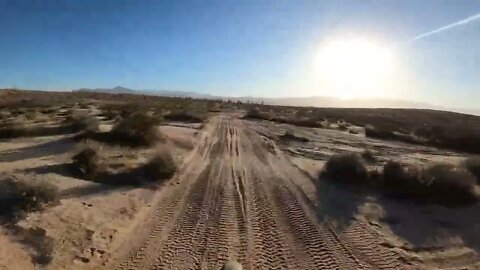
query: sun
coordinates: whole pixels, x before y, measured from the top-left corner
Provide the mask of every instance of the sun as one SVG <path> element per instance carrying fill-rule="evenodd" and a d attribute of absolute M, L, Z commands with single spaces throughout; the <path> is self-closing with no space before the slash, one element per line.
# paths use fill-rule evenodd
<path fill-rule="evenodd" d="M 325 43 L 320 50 L 316 59 L 316 71 L 323 86 L 331 95 L 342 99 L 361 98 L 376 97 L 381 96 L 392 74 L 393 66 L 393 57 L 392 53 L 388 48 L 374 42 L 366 40 L 335 40 Z"/>

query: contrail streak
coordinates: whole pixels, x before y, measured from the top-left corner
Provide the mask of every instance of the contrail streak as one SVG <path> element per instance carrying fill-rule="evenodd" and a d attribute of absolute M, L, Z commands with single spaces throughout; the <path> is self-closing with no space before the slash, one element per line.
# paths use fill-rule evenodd
<path fill-rule="evenodd" d="M 461 25 L 466 24 L 470 22 L 475 20 L 480 19 L 480 13 L 478 13 L 474 15 L 465 19 L 455 22 L 450 24 L 431 31 L 421 34 L 411 39 L 410 42 L 412 42 L 423 38 L 434 34 L 439 32 L 453 28 Z"/>

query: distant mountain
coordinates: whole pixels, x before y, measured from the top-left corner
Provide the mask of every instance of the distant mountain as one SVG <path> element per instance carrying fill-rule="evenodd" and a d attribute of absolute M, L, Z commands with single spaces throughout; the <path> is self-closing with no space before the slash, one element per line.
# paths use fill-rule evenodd
<path fill-rule="evenodd" d="M 380 98 L 346 100 L 330 97 L 321 96 L 301 97 L 268 98 L 258 97 L 231 97 L 215 96 L 207 94 L 202 94 L 194 92 L 161 90 L 135 90 L 119 86 L 112 88 L 100 88 L 92 89 L 84 88 L 73 91 L 112 93 L 125 94 L 136 94 L 158 96 L 181 97 L 187 97 L 207 99 L 216 99 L 246 102 L 261 103 L 271 105 L 297 106 L 316 107 L 329 107 L 352 108 L 416 108 L 427 109 L 446 110 L 471 114 L 480 115 L 480 110 L 476 109 L 469 109 L 447 108 L 430 104 L 404 100 Z"/>
<path fill-rule="evenodd" d="M 72 90 L 75 92 L 97 92 L 115 94 L 135 94 L 146 95 L 158 96 L 181 97 L 204 98 L 216 98 L 212 96 L 207 94 L 201 94 L 194 92 L 181 91 L 159 90 L 135 90 L 119 86 L 112 88 L 97 88 L 93 89 L 87 88 L 83 88 L 76 90 Z"/>
<path fill-rule="evenodd" d="M 133 94 L 137 94 L 137 92 L 138 91 L 127 88 L 119 86 L 112 88 L 97 88 L 93 89 L 83 88 L 76 90 L 73 91 L 75 92 L 93 92 L 112 93 Z"/>

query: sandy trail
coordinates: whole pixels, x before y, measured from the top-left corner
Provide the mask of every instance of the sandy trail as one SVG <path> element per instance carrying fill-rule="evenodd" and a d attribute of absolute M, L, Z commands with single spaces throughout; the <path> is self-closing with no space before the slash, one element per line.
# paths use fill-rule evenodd
<path fill-rule="evenodd" d="M 124 247 L 105 269 L 219 269 L 225 261 L 231 259 L 239 261 L 247 269 L 402 269 L 401 261 L 390 252 L 385 252 L 375 241 L 368 229 L 358 225 L 351 233 L 354 241 L 349 241 L 347 237 L 337 234 L 331 227 L 318 222 L 314 207 L 309 198 L 313 195 L 304 193 L 302 187 L 313 186 L 312 180 L 300 172 L 286 159 L 274 143 L 249 128 L 242 120 L 223 115 L 212 119 L 207 127 L 194 152 L 172 182 L 177 184 L 165 187 L 152 205 L 153 211 Z"/>

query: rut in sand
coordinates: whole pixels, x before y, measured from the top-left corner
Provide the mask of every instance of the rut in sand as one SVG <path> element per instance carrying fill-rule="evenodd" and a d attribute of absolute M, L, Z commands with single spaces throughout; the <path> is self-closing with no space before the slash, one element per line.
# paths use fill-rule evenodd
<path fill-rule="evenodd" d="M 272 150 L 272 144 L 246 126 L 242 120 L 221 116 L 212 119 L 207 127 L 207 131 L 194 153 L 173 181 L 179 184 L 167 186 L 153 206 L 153 211 L 141 230 L 133 236 L 129 250 L 118 256 L 113 265 L 108 265 L 106 269 L 220 269 L 222 264 L 229 260 L 239 261 L 245 269 L 401 269 L 402 265 L 394 253 L 384 250 L 373 238 L 372 233 L 362 226 L 356 226 L 349 233 L 352 237 L 338 235 L 333 228 L 318 221 L 311 202 L 306 202 L 293 181 L 304 176 L 282 156 L 281 151 Z M 368 246 L 360 245 L 364 240 Z"/>

